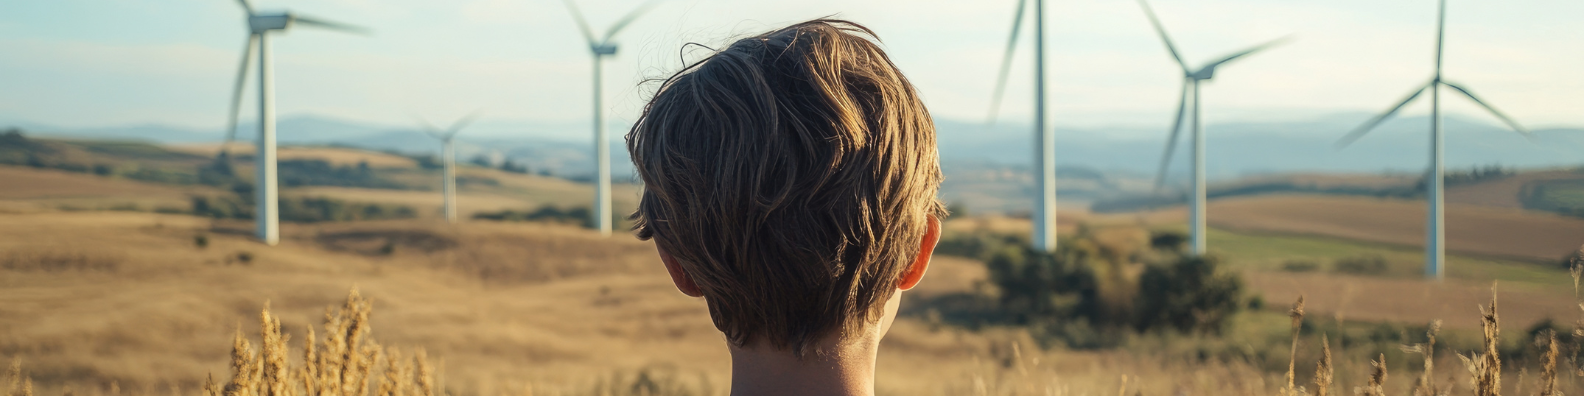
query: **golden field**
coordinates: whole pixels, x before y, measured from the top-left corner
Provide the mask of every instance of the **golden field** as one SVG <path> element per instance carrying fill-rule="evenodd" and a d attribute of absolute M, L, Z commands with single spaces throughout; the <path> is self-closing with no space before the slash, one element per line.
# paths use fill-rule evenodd
<path fill-rule="evenodd" d="M 440 198 L 436 191 L 317 186 L 285 189 L 283 195 L 407 205 L 418 211 L 418 219 L 284 225 L 282 244 L 270 248 L 251 241 L 251 222 L 148 212 L 187 206 L 189 196 L 221 192 L 210 186 L 161 184 L 51 170 L 0 165 L 0 252 L 0 359 L 17 358 L 38 395 L 199 395 L 207 375 L 227 381 L 232 339 L 238 330 L 259 343 L 260 311 L 267 302 L 287 335 L 292 364 L 304 364 L 300 349 L 310 327 L 318 329 L 328 306 L 339 306 L 352 288 L 373 301 L 372 337 L 385 347 L 428 351 L 442 396 L 637 395 L 643 383 L 668 384 L 669 394 L 723 394 L 729 377 L 728 354 L 701 301 L 678 294 L 656 261 L 652 245 L 620 233 L 607 239 L 582 228 L 558 224 L 467 221 L 452 226 L 436 220 Z M 1479 343 L 1480 306 L 1489 303 L 1491 281 L 1499 278 L 1505 346 L 1522 349 L 1528 327 L 1547 318 L 1564 325 L 1580 317 L 1570 278 L 1554 261 L 1584 243 L 1584 221 L 1493 205 L 1454 205 L 1447 211 L 1452 264 L 1447 281 L 1426 282 L 1414 275 L 1414 246 L 1421 244 L 1423 205 L 1414 201 L 1326 196 L 1272 195 L 1212 201 L 1211 246 L 1265 303 L 1264 307 L 1238 315 L 1236 330 L 1222 336 L 1138 335 L 1118 349 L 1077 350 L 1045 343 L 1024 328 L 943 322 L 931 313 L 943 300 L 986 293 L 987 267 L 977 260 L 938 255 L 921 287 L 906 294 L 902 316 L 882 346 L 877 389 L 885 395 L 1276 395 L 1285 383 L 1287 305 L 1302 294 L 1315 327 L 1305 330 L 1296 354 L 1297 384 L 1312 386 L 1323 333 L 1339 349 L 1333 393 L 1368 385 L 1370 366 L 1362 349 L 1398 349 L 1392 340 L 1345 349 L 1334 330 L 1362 339 L 1384 331 L 1408 332 L 1433 320 L 1444 320 L 1452 347 L 1467 354 Z M 461 166 L 459 174 L 491 183 L 461 183 L 462 214 L 552 205 L 572 208 L 589 200 L 588 186 L 566 180 Z M 365 161 L 407 184 L 440 183 L 404 157 L 340 149 L 286 148 L 282 158 L 325 158 L 343 166 Z M 1132 227 L 1116 235 L 1146 235 L 1144 229 L 1180 227 L 1182 210 L 1124 214 L 1062 213 L 1061 229 Z M 1276 267 L 1290 259 L 1326 260 L 1364 253 L 1387 255 L 1392 271 L 1377 275 L 1282 271 Z M 946 232 L 1025 233 L 1027 219 L 981 216 L 952 219 Z M 1393 374 L 1383 388 L 1390 394 L 1408 394 L 1418 370 L 1417 355 L 1387 354 Z M 1537 393 L 1534 356 L 1510 362 L 1503 388 L 1511 394 Z M 1468 370 L 1445 350 L 1437 355 L 1437 380 L 1457 394 L 1470 393 Z M 634 185 L 617 185 L 617 210 L 631 210 L 639 190 Z M 1582 372 L 1566 369 L 1560 378 L 1564 391 L 1578 393 Z"/>
<path fill-rule="evenodd" d="M 353 287 L 375 302 L 371 333 L 382 345 L 424 349 L 439 366 L 445 392 L 467 395 L 578 394 L 641 371 L 685 384 L 709 383 L 716 392 L 724 390 L 729 368 L 721 336 L 712 329 L 703 302 L 678 294 L 655 261 L 651 245 L 622 236 L 604 239 L 586 230 L 556 225 L 471 222 L 453 226 L 417 221 L 287 226 L 280 246 L 266 248 L 248 240 L 246 223 L 225 223 L 179 215 L 113 212 L 0 214 L 0 260 L 54 263 L 49 266 L 0 270 L 0 353 L 23 361 L 40 394 L 107 394 L 113 385 L 122 392 L 142 394 L 194 394 L 211 372 L 224 381 L 231 335 L 239 329 L 253 334 L 265 300 L 293 340 L 301 340 L 308 326 L 318 326 L 326 306 L 337 305 Z M 1248 363 L 1184 361 L 1134 350 L 1091 351 L 1041 350 L 1028 335 L 1011 328 L 964 329 L 938 325 L 916 314 L 903 317 L 882 346 L 878 388 L 884 394 L 1092 394 L 1116 392 L 1119 387 L 1144 394 L 1274 394 L 1281 376 Z M 1250 282 L 1274 301 L 1281 291 L 1309 293 L 1314 300 L 1310 315 L 1343 314 L 1361 321 L 1401 313 L 1377 305 L 1382 289 L 1411 283 L 1447 291 L 1445 304 L 1449 328 L 1471 327 L 1484 286 L 1450 281 L 1442 286 L 1404 280 L 1394 286 L 1360 282 L 1354 302 L 1340 309 L 1319 295 L 1344 295 L 1329 281 L 1273 273 L 1254 276 Z M 905 307 L 936 295 L 965 292 L 984 276 L 983 266 L 970 260 L 942 256 Z M 1567 304 L 1568 296 L 1503 292 L 1505 321 L 1526 326 L 1524 302 L 1538 297 Z M 1358 374 L 1340 373 L 1338 379 L 1360 381 L 1366 369 L 1353 365 Z M 1455 358 L 1442 363 L 1447 375 L 1461 375 Z M 1306 343 L 1300 362 L 1313 357 L 1315 346 Z M 208 240 L 205 248 L 194 244 L 200 234 Z M 1406 379 L 1389 385 L 1406 390 Z M 1273 316 L 1285 308 L 1273 301 Z"/>

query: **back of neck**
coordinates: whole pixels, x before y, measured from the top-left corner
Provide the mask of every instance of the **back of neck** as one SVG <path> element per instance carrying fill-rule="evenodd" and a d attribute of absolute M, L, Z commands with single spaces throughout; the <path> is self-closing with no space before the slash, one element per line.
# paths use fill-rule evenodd
<path fill-rule="evenodd" d="M 798 360 L 790 351 L 780 350 L 761 342 L 742 347 L 731 347 L 732 365 L 731 396 L 873 396 L 875 367 L 879 336 L 874 336 L 842 343 L 832 342 L 821 345 L 817 352 Z"/>

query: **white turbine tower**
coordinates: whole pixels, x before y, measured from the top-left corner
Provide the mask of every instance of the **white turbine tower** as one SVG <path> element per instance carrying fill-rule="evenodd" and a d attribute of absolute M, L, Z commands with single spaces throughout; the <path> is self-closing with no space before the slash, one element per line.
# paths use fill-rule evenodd
<path fill-rule="evenodd" d="M 641 5 L 619 20 L 608 29 L 603 37 L 597 38 L 572 0 L 564 0 L 586 40 L 593 57 L 593 116 L 594 140 L 597 166 L 595 199 L 592 212 L 592 222 L 603 236 L 608 236 L 612 233 L 611 214 L 610 154 L 608 126 L 604 124 L 602 78 L 602 62 L 605 57 L 612 56 L 616 53 L 617 47 L 611 40 L 617 33 L 655 5 L 660 0 L 651 0 Z"/>
<path fill-rule="evenodd" d="M 1034 131 L 1034 176 L 1036 187 L 1036 195 L 1034 201 L 1032 239 L 1034 247 L 1044 251 L 1055 251 L 1057 246 L 1057 210 L 1054 130 L 1047 125 L 1044 37 L 1043 0 L 1033 0 L 1034 16 Z M 1015 12 L 1015 16 L 993 95 L 989 115 L 989 123 L 993 124 L 997 115 L 1017 45 L 1026 6 L 1029 0 L 1019 0 Z"/>
<path fill-rule="evenodd" d="M 1206 250 L 1206 211 L 1205 138 L 1203 133 L 1202 112 L 1199 90 L 1201 82 L 1211 80 L 1219 66 L 1279 43 L 1286 39 L 1279 39 L 1232 54 L 1194 70 L 1184 61 L 1167 33 L 1145 0 L 1138 1 L 1172 57 L 1183 72 L 1183 82 L 1178 109 L 1163 154 L 1156 181 L 1157 190 L 1163 185 L 1173 152 L 1176 146 L 1191 94 L 1192 110 L 1191 156 L 1192 170 L 1189 199 L 1189 220 L 1191 253 L 1202 256 Z"/>
<path fill-rule="evenodd" d="M 238 0 L 246 14 L 249 33 L 235 83 L 229 116 L 227 144 L 234 138 L 241 99 L 251 57 L 256 49 L 258 53 L 259 81 L 259 134 L 256 146 L 255 167 L 256 237 L 267 245 L 276 245 L 279 240 L 278 215 L 278 181 L 276 173 L 276 141 L 272 55 L 268 35 L 273 31 L 284 31 L 295 24 L 356 33 L 367 33 L 363 28 L 345 24 L 301 16 L 289 12 L 267 13 L 256 12 L 247 0 Z"/>
<path fill-rule="evenodd" d="M 1445 0 L 1438 2 L 1437 32 L 1434 75 L 1428 83 L 1418 87 L 1403 100 L 1393 107 L 1372 119 L 1339 140 L 1337 147 L 1342 148 L 1357 140 L 1412 101 L 1428 90 L 1431 95 L 1430 140 L 1430 163 L 1426 173 L 1426 188 L 1428 204 L 1426 246 L 1426 277 L 1439 280 L 1444 276 L 1444 210 L 1443 141 L 1439 103 L 1439 88 L 1444 85 L 1467 97 L 1488 111 L 1520 134 L 1532 138 L 1528 131 L 1513 120 L 1480 99 L 1465 87 L 1442 80 L 1442 69 L 1445 11 Z"/>
<path fill-rule="evenodd" d="M 443 210 L 444 216 L 448 223 L 457 223 L 456 196 L 455 157 L 453 142 L 454 137 L 477 117 L 477 113 L 467 116 L 454 122 L 449 128 L 442 130 L 423 120 L 420 120 L 426 133 L 441 141 L 442 145 L 443 182 L 442 188 L 444 197 Z"/>

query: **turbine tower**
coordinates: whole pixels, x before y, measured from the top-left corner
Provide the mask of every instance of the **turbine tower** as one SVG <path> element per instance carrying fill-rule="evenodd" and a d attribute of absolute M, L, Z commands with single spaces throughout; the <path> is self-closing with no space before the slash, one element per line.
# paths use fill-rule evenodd
<path fill-rule="evenodd" d="M 1206 213 L 1205 140 L 1201 115 L 1200 84 L 1213 78 L 1217 68 L 1232 61 L 1278 44 L 1286 39 L 1279 39 L 1232 54 L 1194 70 L 1183 59 L 1146 0 L 1138 1 L 1172 57 L 1183 72 L 1183 82 L 1178 109 L 1164 151 L 1156 180 L 1156 189 L 1162 188 L 1182 126 L 1184 116 L 1191 100 L 1192 106 L 1191 159 L 1192 165 L 1189 219 L 1191 253 L 1202 256 L 1206 251 Z"/>
<path fill-rule="evenodd" d="M 657 4 L 659 0 L 651 0 L 641 5 L 613 24 L 605 33 L 603 37 L 597 38 L 572 0 L 564 0 L 587 42 L 593 57 L 593 117 L 594 139 L 597 167 L 595 199 L 592 212 L 592 223 L 604 237 L 612 233 L 612 224 L 609 133 L 608 126 L 604 124 L 602 80 L 602 62 L 605 57 L 612 56 L 617 52 L 617 46 L 610 41 L 617 33 Z"/>
<path fill-rule="evenodd" d="M 247 0 L 237 0 L 245 12 L 249 34 L 245 44 L 240 67 L 235 81 L 227 130 L 229 135 L 222 147 L 222 158 L 226 147 L 234 138 L 242 94 L 251 58 L 256 48 L 258 55 L 259 79 L 259 134 L 256 146 L 255 166 L 256 172 L 254 192 L 256 209 L 255 217 L 257 238 L 269 246 L 279 242 L 278 213 L 278 181 L 276 173 L 276 141 L 272 54 L 269 42 L 269 32 L 286 30 L 296 24 L 354 33 L 367 33 L 366 29 L 350 25 L 302 16 L 289 12 L 265 13 L 256 12 Z"/>
<path fill-rule="evenodd" d="M 1403 100 L 1385 112 L 1373 118 L 1338 141 L 1336 145 L 1338 149 L 1348 146 L 1428 90 L 1431 97 L 1430 140 L 1430 162 L 1426 174 L 1427 209 L 1426 262 L 1425 273 L 1428 278 L 1439 280 L 1444 276 L 1444 210 L 1443 141 L 1441 119 L 1439 108 L 1439 87 L 1445 86 L 1465 96 L 1495 116 L 1521 135 L 1532 138 L 1531 134 L 1512 119 L 1480 99 L 1465 87 L 1443 80 L 1442 74 L 1445 10 L 1445 0 L 1440 0 L 1438 4 L 1437 31 L 1434 74 L 1429 82 L 1416 88 Z"/>
<path fill-rule="evenodd" d="M 443 212 L 447 222 L 453 224 L 457 222 L 456 198 L 455 157 L 453 138 L 477 117 L 477 113 L 467 116 L 454 122 L 449 128 L 442 130 L 423 120 L 420 120 L 426 133 L 441 141 L 442 145 L 443 180 L 443 193 L 444 197 Z"/>
<path fill-rule="evenodd" d="M 1047 116 L 1045 68 L 1043 0 L 1033 0 L 1034 40 L 1034 159 L 1036 194 L 1034 198 L 1032 240 L 1035 248 L 1054 253 L 1057 246 L 1057 210 L 1054 130 L 1047 125 Z M 1016 48 L 1028 0 L 1019 0 L 1016 7 L 1014 19 L 990 106 L 988 124 L 993 124 L 997 115 Z"/>

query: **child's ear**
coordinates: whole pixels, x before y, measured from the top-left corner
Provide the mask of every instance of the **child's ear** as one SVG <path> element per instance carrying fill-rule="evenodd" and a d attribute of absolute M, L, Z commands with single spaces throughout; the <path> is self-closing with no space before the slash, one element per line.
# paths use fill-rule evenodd
<path fill-rule="evenodd" d="M 673 256 L 657 243 L 656 246 L 658 253 L 669 274 L 679 291 L 688 296 L 693 297 L 702 297 L 702 293 L 696 284 L 677 262 Z"/>
<path fill-rule="evenodd" d="M 920 250 L 907 271 L 902 277 L 898 285 L 899 290 L 909 290 L 918 284 L 926 272 L 941 233 L 941 225 L 939 219 L 934 215 L 927 216 L 928 222 L 927 231 L 924 235 L 920 245 Z"/>

